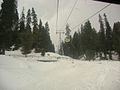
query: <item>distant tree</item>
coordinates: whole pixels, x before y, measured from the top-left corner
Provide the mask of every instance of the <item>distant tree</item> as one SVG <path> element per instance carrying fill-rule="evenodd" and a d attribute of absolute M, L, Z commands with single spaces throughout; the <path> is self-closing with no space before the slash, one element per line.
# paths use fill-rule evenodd
<path fill-rule="evenodd" d="M 25 30 L 21 32 L 21 36 L 22 46 L 22 50 L 21 48 L 22 54 L 25 54 L 23 55 L 27 56 L 27 54 L 31 53 L 33 42 L 33 38 L 31 30 L 31 13 L 30 8 L 27 13 L 26 20 L 26 27 L 25 28 L 23 27 L 21 27 Z M 23 25 L 24 26 L 24 22 Z M 23 15 L 24 17 L 24 14 Z M 23 19 L 23 21 L 24 21 L 24 20 Z"/>
<path fill-rule="evenodd" d="M 38 45 L 39 31 L 38 22 L 37 15 L 33 7 L 32 10 L 32 17 L 33 31 L 33 48 L 35 48 L 35 52 L 37 52 Z"/>
<path fill-rule="evenodd" d="M 78 49 L 79 53 L 78 51 L 78 56 L 79 56 L 83 55 L 82 44 L 81 33 L 79 29 L 78 31 L 78 46 L 79 48 Z"/>
<path fill-rule="evenodd" d="M 19 25 L 20 23 L 20 27 L 19 31 L 20 33 L 25 31 L 25 17 L 24 10 L 24 6 L 21 14 Z"/>
<path fill-rule="evenodd" d="M 85 50 L 84 41 L 84 25 L 82 23 L 81 27 L 81 31 L 80 38 L 80 45 L 82 54 L 85 54 Z"/>
<path fill-rule="evenodd" d="M 80 40 L 79 33 L 75 32 L 73 36 L 72 43 L 74 50 L 74 58 L 78 58 L 80 50 L 80 42 L 79 44 Z"/>
<path fill-rule="evenodd" d="M 25 28 L 25 20 L 24 7 L 23 9 L 20 17 L 18 27 L 19 25 L 18 29 L 17 33 L 18 31 L 17 36 L 17 41 L 16 39 L 17 44 L 15 46 L 15 50 L 20 48 L 21 46 L 22 48 L 22 37 L 23 31 L 24 33 L 26 29 Z"/>
<path fill-rule="evenodd" d="M 31 32 L 31 13 L 30 8 L 27 13 L 26 20 L 26 30 L 29 32 Z"/>
<path fill-rule="evenodd" d="M 24 31 L 22 34 L 22 47 L 21 51 L 23 55 L 24 54 L 26 58 L 27 56 L 27 54 L 31 53 L 32 47 L 32 43 L 33 39 L 32 41 L 33 37 L 32 39 L 32 33 L 28 31 Z"/>
<path fill-rule="evenodd" d="M 90 21 L 87 21 L 84 26 L 84 28 L 81 33 L 82 37 L 81 35 L 82 42 L 82 46 L 84 47 L 82 47 L 86 56 L 86 59 L 89 60 L 94 59 L 96 50 L 96 37 L 97 35 L 95 29 L 91 27 L 91 25 Z"/>
<path fill-rule="evenodd" d="M 51 52 L 55 52 L 54 47 L 54 45 L 52 43 L 49 32 L 50 30 L 48 22 L 45 23 L 45 29 L 44 27 L 45 31 L 45 38 L 44 39 L 46 43 L 45 47 L 46 45 L 46 51 Z"/>
<path fill-rule="evenodd" d="M 32 18 L 32 22 L 34 27 L 37 27 L 38 23 L 37 15 L 34 8 L 32 8 L 32 14 L 31 12 Z M 33 29 L 33 31 L 34 31 L 34 30 Z"/>
<path fill-rule="evenodd" d="M 109 59 L 113 60 L 112 59 L 112 52 L 113 48 L 112 45 L 113 47 L 112 43 L 113 45 L 112 40 L 112 30 L 110 25 L 107 19 L 107 17 L 105 13 L 104 15 L 105 24 L 106 32 L 106 48 L 109 55 Z"/>
<path fill-rule="evenodd" d="M 105 44 L 105 39 L 106 35 L 105 34 L 105 30 L 102 17 L 100 16 L 102 15 L 99 15 L 99 19 L 100 27 L 100 31 L 98 33 L 98 38 L 99 42 L 98 40 L 99 44 L 99 47 L 98 45 L 100 55 L 100 59 L 102 59 L 102 53 L 104 53 L 105 60 L 106 58 L 107 60 L 107 55 L 106 57 L 107 52 Z"/>
<path fill-rule="evenodd" d="M 20 46 L 19 43 L 19 23 L 16 23 L 15 30 L 13 31 L 12 38 L 13 46 L 14 46 L 13 50 L 18 50 Z"/>
<path fill-rule="evenodd" d="M 34 37 L 36 41 L 35 46 L 34 44 L 35 48 L 35 52 L 38 53 L 42 52 L 44 49 L 43 50 L 43 45 L 42 45 L 44 41 L 43 37 L 44 37 L 43 31 L 44 29 L 44 25 L 43 27 L 42 23 L 41 19 L 40 19 L 38 27 L 38 29 L 35 34 L 35 31 L 34 34 L 35 36 Z"/>
<path fill-rule="evenodd" d="M 11 45 L 12 46 L 14 44 L 13 39 L 13 34 L 14 36 L 13 32 L 15 31 L 17 23 L 18 23 L 18 18 L 17 5 L 17 1 L 15 0 L 3 0 L 3 2 L 1 6 L 0 17 L 0 27 L 1 39 L 0 43 L 1 41 L 1 46 L 0 44 L 1 50 L 0 51 L 2 51 L 2 54 L 5 54 L 5 49 L 9 49 Z"/>
<path fill-rule="evenodd" d="M 113 31 L 113 47 L 116 52 L 117 52 L 119 57 L 118 58 L 120 61 L 120 22 L 116 22 L 115 24 L 114 22 Z"/>

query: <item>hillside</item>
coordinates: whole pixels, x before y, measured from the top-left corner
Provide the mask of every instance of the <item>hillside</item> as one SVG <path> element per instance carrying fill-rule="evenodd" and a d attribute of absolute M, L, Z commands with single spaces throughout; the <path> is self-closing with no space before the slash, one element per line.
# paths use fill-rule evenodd
<path fill-rule="evenodd" d="M 61 56 L 57 54 L 51 53 L 47 53 L 45 57 L 40 56 L 40 54 L 33 54 L 35 53 L 30 54 L 26 59 L 23 55 L 21 55 L 19 51 L 15 51 L 13 52 L 5 52 L 7 53 L 6 56 L 0 56 L 0 90 L 120 90 L 120 62 L 118 61 L 86 61 L 74 60 L 71 58 L 65 56 Z M 51 60 L 55 62 L 43 62 L 46 60 Z M 41 60 L 43 61 L 38 61 Z"/>

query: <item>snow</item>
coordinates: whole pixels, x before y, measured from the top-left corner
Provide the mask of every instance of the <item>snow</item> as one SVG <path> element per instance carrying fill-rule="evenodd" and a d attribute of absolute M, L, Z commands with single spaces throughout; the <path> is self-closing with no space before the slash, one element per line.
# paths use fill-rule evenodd
<path fill-rule="evenodd" d="M 120 62 L 118 61 L 91 61 L 75 60 L 69 57 L 65 56 L 61 56 L 57 54 L 48 52 L 45 56 L 46 57 L 42 57 L 39 53 L 37 54 L 33 53 L 29 54 L 27 58 L 18 51 L 8 51 L 10 52 L 6 52 L 6 56 L 0 56 L 0 90 L 120 90 Z M 58 60 L 55 62 L 41 62 L 36 60 Z"/>

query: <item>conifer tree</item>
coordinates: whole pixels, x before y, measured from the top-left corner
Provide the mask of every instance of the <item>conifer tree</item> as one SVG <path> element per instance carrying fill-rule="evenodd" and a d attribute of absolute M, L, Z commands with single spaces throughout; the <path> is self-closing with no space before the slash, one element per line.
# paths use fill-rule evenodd
<path fill-rule="evenodd" d="M 17 34 L 17 46 L 16 44 L 15 49 L 19 49 L 17 48 L 21 47 L 22 43 L 22 35 L 25 30 L 25 19 L 24 8 L 24 6 L 20 17 L 19 24 L 19 30 Z"/>
<path fill-rule="evenodd" d="M 12 38 L 13 46 L 12 50 L 18 50 L 20 46 L 19 45 L 19 23 L 16 23 L 15 30 L 13 31 Z"/>
<path fill-rule="evenodd" d="M 109 55 L 109 59 L 113 60 L 112 59 L 112 49 L 113 51 L 112 44 L 113 44 L 112 41 L 112 30 L 110 25 L 107 19 L 106 14 L 104 14 L 105 25 L 106 31 L 106 48 Z"/>
<path fill-rule="evenodd" d="M 38 30 L 38 24 L 37 15 L 33 7 L 32 10 L 32 14 L 31 12 L 32 18 L 33 30 L 33 34 L 37 34 L 36 33 Z"/>
<path fill-rule="evenodd" d="M 43 34 L 44 35 L 43 33 L 44 27 L 43 27 L 41 19 L 40 19 L 38 27 L 39 27 L 39 28 L 36 35 L 37 35 L 36 38 L 36 39 L 35 52 L 38 53 L 42 52 L 43 48 L 43 45 L 42 45 L 44 41 L 43 36 L 44 38 Z"/>
<path fill-rule="evenodd" d="M 26 20 L 26 30 L 29 32 L 31 32 L 31 13 L 30 8 L 27 13 Z"/>
<path fill-rule="evenodd" d="M 13 31 L 15 31 L 16 27 L 15 29 L 17 22 L 18 24 L 18 18 L 17 5 L 17 1 L 15 0 L 3 0 L 3 2 L 1 6 L 0 17 L 0 21 L 1 19 L 0 23 L 0 27 L 1 31 L 0 29 L 1 35 L 1 40 L 2 38 L 1 43 L 1 50 L 0 51 L 2 51 L 2 54 L 5 54 L 5 49 L 11 48 L 9 47 L 14 44 L 13 39 L 13 34 L 14 36 Z"/>
<path fill-rule="evenodd" d="M 46 50 L 49 52 L 54 52 L 53 47 L 52 40 L 51 42 L 49 31 L 50 31 L 48 22 L 45 23 L 45 29 L 44 27 L 45 31 L 45 38 L 44 39 L 46 43 L 45 47 L 46 45 Z"/>
<path fill-rule="evenodd" d="M 27 56 L 27 54 L 31 53 L 32 47 L 32 40 L 33 42 L 32 38 L 33 40 L 32 36 L 31 32 L 30 32 L 26 30 L 26 32 L 25 30 L 22 34 L 22 47 L 21 51 L 23 55 L 24 54 L 26 58 Z"/>
<path fill-rule="evenodd" d="M 20 28 L 19 32 L 21 33 L 21 32 L 25 31 L 25 17 L 24 10 L 24 6 L 23 8 L 20 19 Z"/>
<path fill-rule="evenodd" d="M 32 14 L 31 12 L 32 18 L 32 22 L 34 27 L 37 27 L 38 23 L 37 15 L 33 7 L 32 10 Z"/>
<path fill-rule="evenodd" d="M 81 27 L 81 31 L 80 38 L 81 43 L 80 41 L 81 53 L 84 54 L 85 54 L 85 47 L 83 41 L 84 43 L 84 25 L 82 23 Z"/>
<path fill-rule="evenodd" d="M 91 25 L 90 21 L 87 21 L 84 26 L 84 28 L 82 32 L 82 46 L 85 46 L 83 47 L 84 51 L 85 55 L 86 55 L 86 59 L 89 60 L 94 59 L 95 55 L 95 52 L 96 48 L 95 50 L 96 44 L 96 40 L 95 42 L 96 37 L 96 33 L 95 29 L 92 28 Z"/>
<path fill-rule="evenodd" d="M 120 22 L 116 22 L 115 24 L 114 22 L 113 31 L 113 46 L 114 50 L 118 53 L 118 58 L 120 61 Z"/>
<path fill-rule="evenodd" d="M 46 42 L 47 44 L 46 39 L 46 32 L 44 26 L 42 26 L 42 23 L 39 23 L 39 28 L 40 34 L 39 39 L 40 37 L 40 43 L 39 41 L 40 45 L 39 43 L 40 50 L 41 49 L 46 51 Z M 41 22 L 41 21 L 40 20 L 40 22 Z"/>
<path fill-rule="evenodd" d="M 107 60 L 106 54 L 107 50 L 106 52 L 105 41 L 105 30 L 102 17 L 101 16 L 100 14 L 99 16 L 99 20 L 100 26 L 100 30 L 98 34 L 99 45 L 98 48 L 99 46 L 100 59 L 102 59 L 102 53 L 104 53 L 105 60 L 106 58 Z"/>
<path fill-rule="evenodd" d="M 78 58 L 79 54 L 80 50 L 79 52 L 80 47 L 80 43 L 79 45 L 80 39 L 79 35 L 76 31 L 73 36 L 72 43 L 74 49 L 73 53 L 74 51 L 74 58 Z"/>
<path fill-rule="evenodd" d="M 27 56 L 27 54 L 31 53 L 33 43 L 33 39 L 31 31 L 31 25 L 30 27 L 31 21 L 31 15 L 30 8 L 27 13 L 26 20 L 26 24 L 25 31 L 22 32 L 22 50 L 21 48 L 22 54 L 25 54 L 23 55 Z"/>
<path fill-rule="evenodd" d="M 78 30 L 78 52 L 79 50 L 78 54 L 79 56 L 83 55 L 82 46 L 81 33 L 79 29 Z"/>
<path fill-rule="evenodd" d="M 38 33 L 39 32 L 38 28 L 39 30 L 38 25 L 37 15 L 33 7 L 32 10 L 32 14 L 31 12 L 32 18 L 33 30 L 33 48 L 35 48 L 35 53 L 37 48 L 37 44 L 38 42 L 37 41 L 39 36 Z"/>

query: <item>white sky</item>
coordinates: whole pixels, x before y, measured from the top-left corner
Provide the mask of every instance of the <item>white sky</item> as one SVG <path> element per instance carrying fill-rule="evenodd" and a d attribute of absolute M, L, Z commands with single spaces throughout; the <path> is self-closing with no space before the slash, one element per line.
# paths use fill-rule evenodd
<path fill-rule="evenodd" d="M 34 7 L 38 16 L 38 18 L 41 18 L 44 23 L 47 21 L 49 22 L 50 28 L 50 32 L 52 40 L 55 43 L 53 44 L 57 44 L 58 40 L 58 35 L 56 35 L 56 7 L 57 0 L 18 0 L 18 7 L 19 15 L 21 12 L 23 7 L 24 7 L 26 12 L 30 7 L 30 10 L 33 6 Z M 71 15 L 69 20 L 68 21 L 69 24 L 71 28 L 75 26 L 93 14 L 108 4 L 109 3 L 98 2 L 91 0 L 79 0 Z M 58 29 L 63 29 L 66 27 L 62 25 L 64 25 L 67 18 L 76 0 L 60 0 L 59 15 L 58 25 Z M 112 27 L 114 22 L 120 21 L 120 5 L 117 5 L 113 4 L 101 12 L 100 13 L 103 17 L 103 13 L 106 13 L 109 21 Z M 92 24 L 93 27 L 98 31 L 99 29 L 98 14 L 91 19 L 90 20 Z M 75 30 L 72 30 L 73 33 Z M 2 0 L 0 0 L 1 3 Z M 77 30 L 78 28 L 75 29 Z"/>

